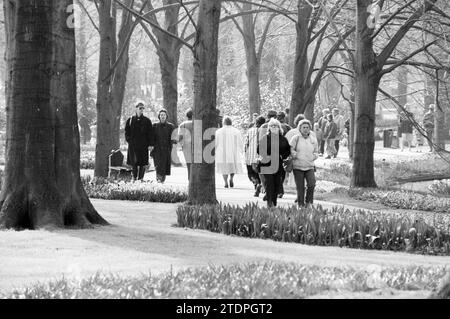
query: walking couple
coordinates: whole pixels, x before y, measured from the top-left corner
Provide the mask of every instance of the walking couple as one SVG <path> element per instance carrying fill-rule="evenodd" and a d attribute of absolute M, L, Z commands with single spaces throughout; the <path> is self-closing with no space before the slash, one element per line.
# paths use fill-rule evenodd
<path fill-rule="evenodd" d="M 125 132 L 125 137 L 128 144 L 127 160 L 127 164 L 132 166 L 132 170 L 133 180 L 143 180 L 146 168 L 149 164 L 149 151 L 154 161 L 156 172 L 156 178 L 159 183 L 164 183 L 166 176 L 171 174 L 171 158 L 172 146 L 177 141 L 172 139 L 172 134 L 175 128 L 173 124 L 167 121 L 168 117 L 168 113 L 165 109 L 161 109 L 158 114 L 158 123 L 152 124 L 151 120 L 143 115 L 145 108 L 144 103 L 140 102 L 135 105 L 135 114 L 126 121 Z"/>

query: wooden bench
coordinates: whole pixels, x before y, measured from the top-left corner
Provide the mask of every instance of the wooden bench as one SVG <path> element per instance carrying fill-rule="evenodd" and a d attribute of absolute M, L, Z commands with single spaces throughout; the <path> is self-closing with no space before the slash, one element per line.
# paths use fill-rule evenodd
<path fill-rule="evenodd" d="M 111 178 L 130 180 L 132 179 L 132 168 L 123 165 L 124 157 L 120 149 L 111 152 L 109 156 L 109 168 L 108 177 Z"/>

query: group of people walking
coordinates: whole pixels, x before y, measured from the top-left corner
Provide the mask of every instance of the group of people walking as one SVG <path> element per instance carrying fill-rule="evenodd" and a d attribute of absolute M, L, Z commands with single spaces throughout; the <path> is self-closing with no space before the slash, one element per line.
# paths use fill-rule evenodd
<path fill-rule="evenodd" d="M 297 197 L 296 201 L 299 206 L 304 206 L 313 203 L 315 183 L 315 166 L 314 161 L 319 157 L 319 144 L 311 123 L 303 114 L 299 114 L 294 121 L 295 128 L 290 127 L 286 122 L 286 113 L 270 110 L 267 114 L 267 118 L 254 114 L 254 121 L 250 126 L 245 136 L 244 148 L 248 179 L 253 183 L 255 190 L 254 196 L 258 197 L 261 191 L 265 191 L 264 199 L 269 207 L 277 206 L 277 199 L 282 197 L 284 193 L 283 185 L 288 173 L 283 164 L 288 161 L 292 161 L 292 170 L 297 190 Z"/>
<path fill-rule="evenodd" d="M 243 139 L 240 131 L 234 127 L 230 117 L 224 116 L 220 127 L 215 131 L 214 154 L 217 173 L 223 176 L 224 188 L 234 188 L 234 174 L 243 174 L 243 160 L 247 169 L 247 175 L 254 187 L 254 196 L 258 197 L 263 191 L 265 200 L 270 208 L 277 205 L 277 199 L 284 195 L 283 184 L 291 170 L 286 171 L 285 164 L 290 162 L 297 191 L 297 202 L 300 207 L 313 203 L 315 184 L 315 160 L 323 154 L 326 146 L 327 158 L 336 157 L 339 149 L 339 142 L 344 133 L 345 123 L 337 108 L 330 112 L 324 111 L 322 117 L 314 125 L 301 114 L 296 116 L 293 129 L 286 122 L 287 112 L 270 110 L 266 117 L 254 114 L 252 122 Z M 163 109 L 158 112 L 158 123 L 152 123 L 150 119 L 143 115 L 145 105 L 139 102 L 136 106 L 136 113 L 126 121 L 125 136 L 129 145 L 127 157 L 127 164 L 132 166 L 133 180 L 143 180 L 146 166 L 149 165 L 149 152 L 154 161 L 157 181 L 163 183 L 170 173 L 172 149 L 174 144 L 179 143 L 186 161 L 189 180 L 191 176 L 191 167 L 194 157 L 192 153 L 193 131 L 192 109 L 186 112 L 186 121 L 180 124 L 177 133 L 175 126 L 167 120 L 167 111 Z"/>

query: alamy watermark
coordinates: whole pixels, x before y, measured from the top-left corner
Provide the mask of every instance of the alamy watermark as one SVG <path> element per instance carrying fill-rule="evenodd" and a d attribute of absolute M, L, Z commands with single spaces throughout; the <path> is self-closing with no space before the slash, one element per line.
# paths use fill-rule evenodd
<path fill-rule="evenodd" d="M 68 13 L 68 16 L 66 20 L 67 27 L 73 29 L 78 29 L 81 27 L 80 22 L 80 17 L 82 8 L 81 8 L 79 4 L 73 4 L 69 5 L 66 9 L 66 13 Z"/>
<path fill-rule="evenodd" d="M 215 139 L 217 128 L 208 128 L 203 131 L 203 124 L 201 120 L 193 120 L 193 132 L 185 128 L 181 128 L 173 131 L 171 138 L 174 141 L 178 141 L 178 137 L 182 135 L 183 147 L 183 153 L 191 155 L 185 160 L 191 163 L 204 163 L 208 164 L 217 163 L 229 164 L 226 152 L 231 152 L 231 150 L 224 150 L 225 159 L 216 157 L 216 141 Z M 280 162 L 280 154 L 279 150 L 280 140 L 278 134 L 273 134 L 270 140 L 270 145 L 264 145 L 264 143 L 260 143 L 258 158 L 260 163 L 264 165 L 260 166 L 261 174 L 274 174 L 278 169 Z M 236 148 L 235 152 L 237 152 L 237 148 L 240 142 L 238 137 L 225 136 L 226 145 L 232 145 Z M 178 158 L 176 148 L 172 148 L 172 160 L 176 162 Z M 261 139 L 260 142 L 266 141 L 266 139 Z M 265 135 L 266 131 L 261 134 L 261 136 Z"/>

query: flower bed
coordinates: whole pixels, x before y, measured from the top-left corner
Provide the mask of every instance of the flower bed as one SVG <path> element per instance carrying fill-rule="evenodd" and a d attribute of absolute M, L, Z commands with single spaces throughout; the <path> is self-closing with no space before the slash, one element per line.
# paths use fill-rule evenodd
<path fill-rule="evenodd" d="M 331 210 L 324 209 L 319 205 L 307 208 L 299 208 L 295 206 L 271 209 L 260 207 L 256 204 L 248 204 L 242 207 L 233 205 L 219 205 L 196 206 L 182 205 L 177 208 L 178 226 L 203 229 L 224 234 L 255 238 L 272 239 L 277 241 L 294 242 L 311 245 L 334 246 L 368 249 L 378 249 L 400 251 L 417 252 L 427 254 L 450 254 L 450 236 L 447 229 L 433 227 L 421 220 L 412 220 L 405 214 L 386 214 L 361 210 L 351 211 L 342 207 L 335 207 Z"/>
<path fill-rule="evenodd" d="M 445 213 L 450 213 L 450 198 L 446 198 L 430 195 L 426 195 L 408 191 L 399 191 L 375 189 L 371 189 L 349 188 L 348 194 L 352 197 L 359 200 L 377 202 L 390 207 L 403 209 L 407 209 Z"/>
<path fill-rule="evenodd" d="M 185 187 L 176 187 L 157 183 L 153 181 L 145 182 L 119 181 L 102 178 L 96 178 L 92 179 L 89 175 L 82 178 L 83 185 L 89 197 L 94 198 L 113 200 L 147 201 L 154 202 L 173 203 L 187 201 L 187 191 Z"/>

